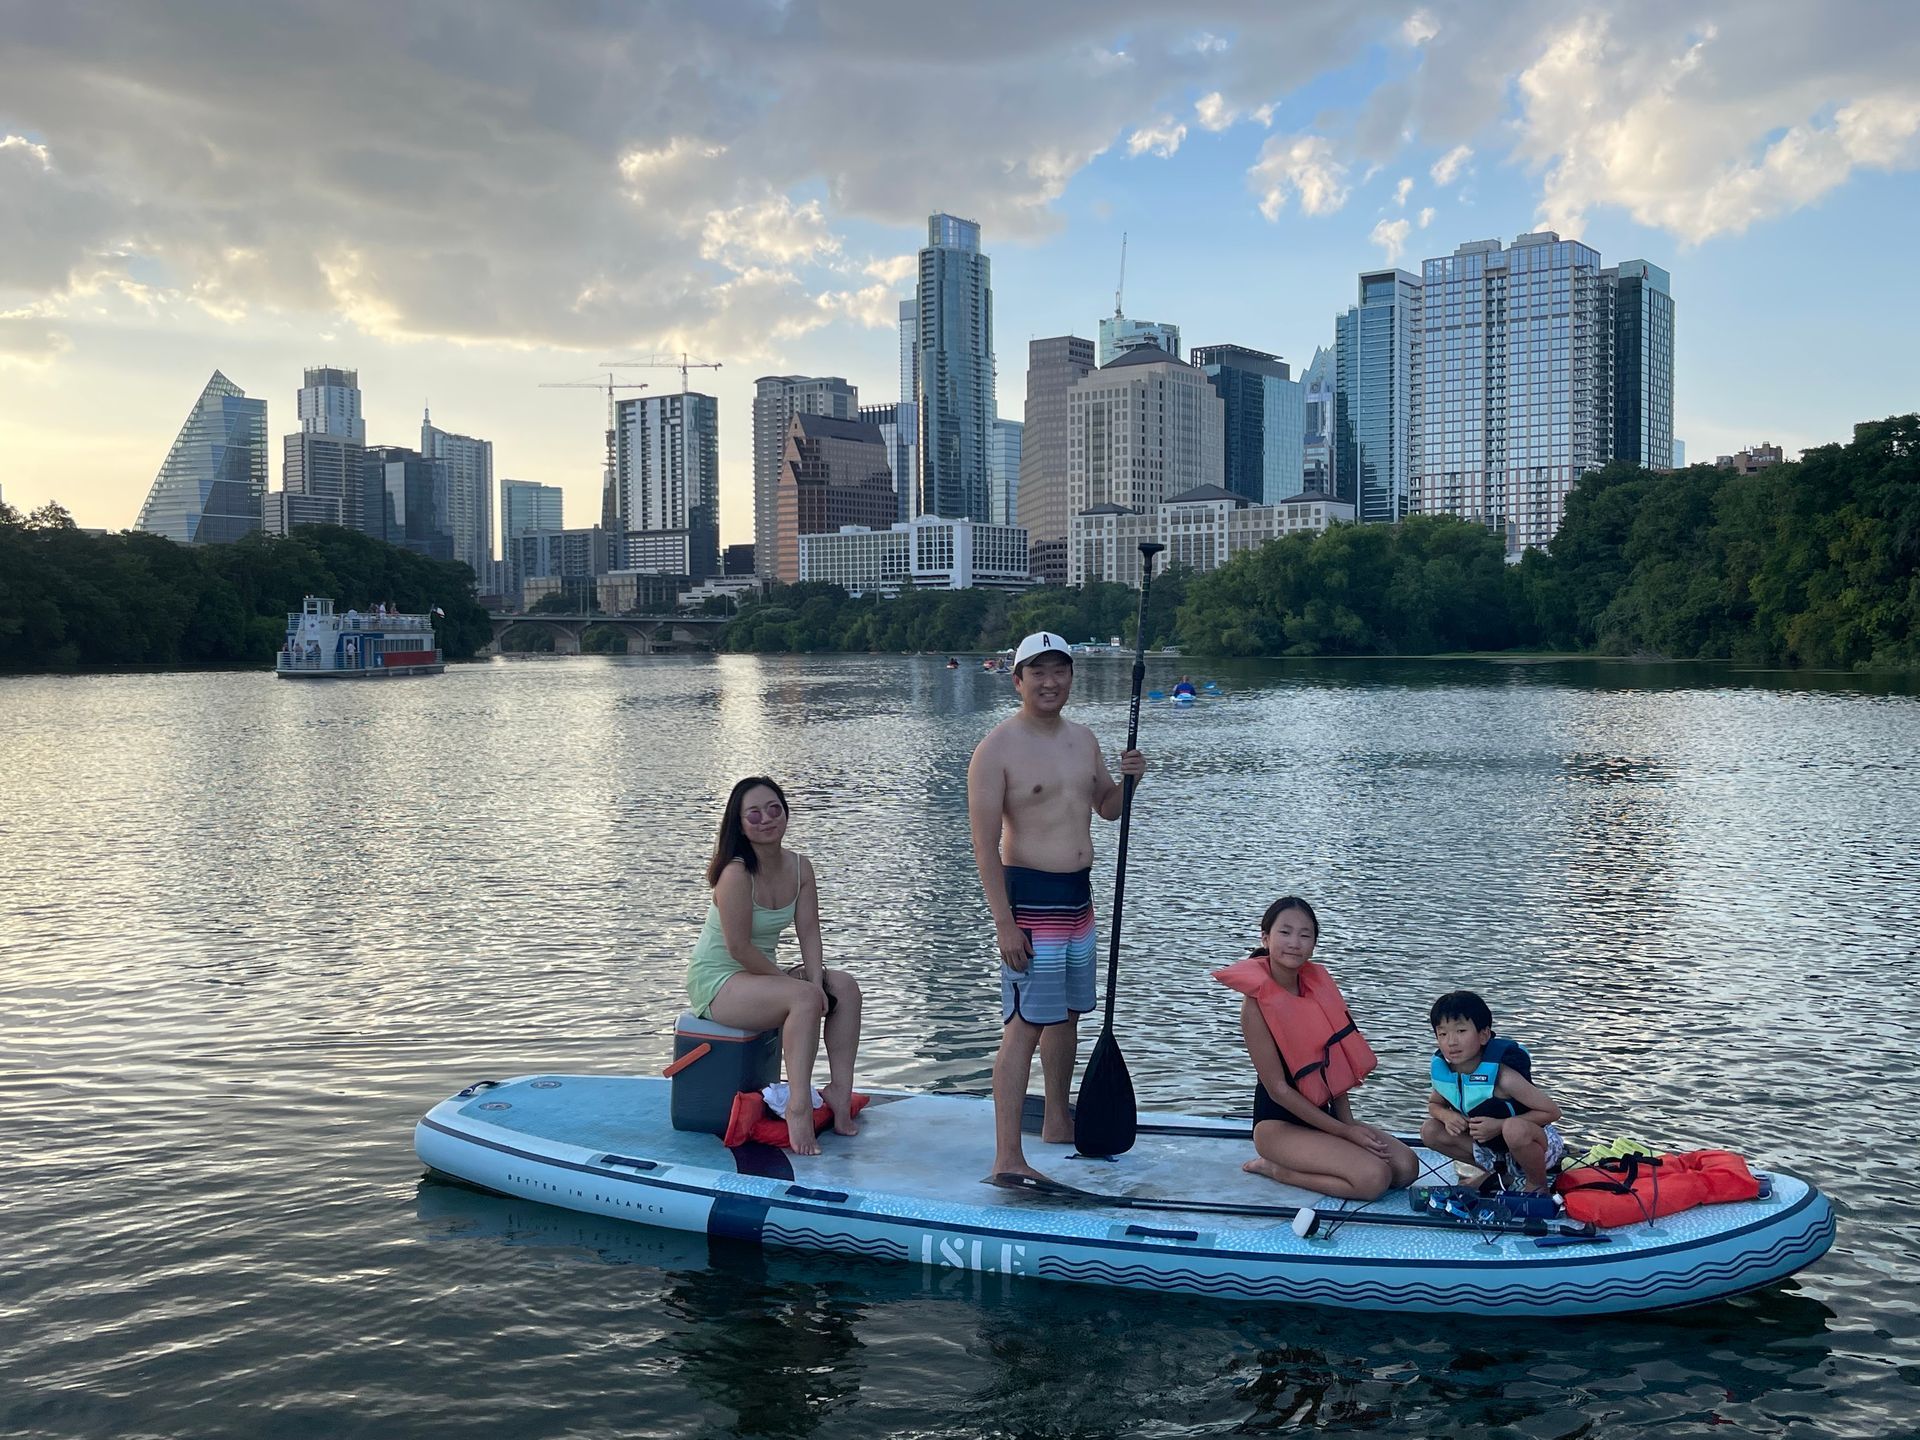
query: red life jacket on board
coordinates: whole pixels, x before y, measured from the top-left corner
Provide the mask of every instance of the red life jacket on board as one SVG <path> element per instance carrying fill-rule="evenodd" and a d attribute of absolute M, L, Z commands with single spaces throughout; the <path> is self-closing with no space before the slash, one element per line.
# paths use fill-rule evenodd
<path fill-rule="evenodd" d="M 1630 1225 L 1687 1210 L 1703 1204 L 1755 1199 L 1761 1187 L 1743 1157 L 1731 1152 L 1704 1149 L 1656 1157 L 1633 1155 L 1563 1172 L 1554 1184 L 1566 1202 L 1568 1218 L 1607 1227 Z"/>
<path fill-rule="evenodd" d="M 1289 1083 L 1312 1105 L 1323 1108 L 1333 1099 L 1350 1091 L 1379 1064 L 1376 1056 L 1355 1025 L 1336 983 L 1325 968 L 1311 961 L 1299 967 L 1299 994 L 1290 993 L 1271 977 L 1266 951 L 1259 952 L 1213 973 L 1215 980 L 1255 1000 L 1280 1053 Z"/>

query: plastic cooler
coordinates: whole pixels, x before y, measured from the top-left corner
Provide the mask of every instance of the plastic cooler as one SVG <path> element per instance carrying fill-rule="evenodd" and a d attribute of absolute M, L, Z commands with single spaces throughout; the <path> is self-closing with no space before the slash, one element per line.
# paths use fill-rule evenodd
<path fill-rule="evenodd" d="M 672 1076 L 670 1110 L 673 1129 L 724 1135 L 730 1119 L 735 1096 L 743 1091 L 759 1091 L 780 1078 L 779 1030 L 773 1029 L 757 1032 L 741 1030 L 686 1012 L 675 1023 L 674 1057 L 677 1061 L 703 1044 L 710 1047 L 707 1053 Z"/>

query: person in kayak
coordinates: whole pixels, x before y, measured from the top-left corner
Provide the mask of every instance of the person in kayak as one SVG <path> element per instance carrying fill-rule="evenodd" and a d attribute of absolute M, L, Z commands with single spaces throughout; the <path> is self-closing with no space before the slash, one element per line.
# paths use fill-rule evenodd
<path fill-rule="evenodd" d="M 1257 1156 L 1243 1165 L 1246 1171 L 1331 1196 L 1370 1202 L 1392 1188 L 1411 1184 L 1419 1172 L 1413 1151 L 1383 1130 L 1355 1121 L 1347 1095 L 1379 1062 L 1358 1030 L 1330 973 L 1311 960 L 1318 940 L 1317 916 L 1308 901 L 1289 895 L 1273 902 L 1261 920 L 1261 945 L 1245 959 L 1214 973 L 1214 978 L 1241 994 L 1241 1029 L 1258 1078 L 1254 1101 L 1254 1140 Z"/>
<path fill-rule="evenodd" d="M 1060 636 L 1043 631 L 1026 637 L 1016 649 L 1012 674 L 1021 709 L 993 729 L 975 748 L 968 770 L 968 805 L 974 856 L 995 929 L 1003 1005 L 1003 1035 L 994 1065 L 995 1156 L 990 1175 L 1040 1176 L 1023 1157 L 1021 1124 L 1034 1051 L 1040 1051 L 1045 1094 L 1042 1141 L 1062 1145 L 1074 1138 L 1068 1103 L 1076 1052 L 1077 1018 L 1095 1006 L 1096 939 L 1090 880 L 1092 814 L 1112 822 L 1120 816 L 1123 795 L 1091 730 L 1062 716 L 1074 680 L 1071 648 Z M 1137 749 L 1120 755 L 1121 775 L 1143 776 L 1147 760 Z"/>
<path fill-rule="evenodd" d="M 859 1130 L 850 1110 L 854 1065 L 861 1029 L 861 989 L 849 974 L 824 968 L 817 883 L 808 857 L 783 847 L 791 812 L 784 792 L 773 779 L 757 775 L 737 781 L 728 797 L 706 878 L 714 893 L 687 972 L 688 999 L 696 1014 L 748 1032 L 779 1028 L 790 1098 L 784 1111 L 793 1150 L 804 1155 L 821 1153 L 813 1125 L 812 1076 L 823 1033 L 831 1077 L 820 1092 L 833 1113 L 834 1132 L 850 1136 Z M 800 963 L 781 969 L 774 957 L 779 937 L 790 926 L 797 935 Z"/>
<path fill-rule="evenodd" d="M 1518 1179 L 1529 1193 L 1544 1193 L 1550 1189 L 1551 1174 L 1565 1150 L 1558 1124 L 1562 1111 L 1514 1062 L 1503 1063 L 1495 1047 L 1509 1054 L 1520 1048 L 1495 1038 L 1491 1010 L 1479 994 L 1459 990 L 1440 997 L 1429 1010 L 1437 1048 L 1431 1064 L 1428 1115 L 1421 1128 L 1421 1144 L 1456 1161 L 1467 1161 L 1509 1180 Z"/>
<path fill-rule="evenodd" d="M 1172 696 L 1176 698 L 1185 697 L 1196 697 L 1198 692 L 1190 677 L 1183 675 L 1178 679 L 1171 692 Z"/>

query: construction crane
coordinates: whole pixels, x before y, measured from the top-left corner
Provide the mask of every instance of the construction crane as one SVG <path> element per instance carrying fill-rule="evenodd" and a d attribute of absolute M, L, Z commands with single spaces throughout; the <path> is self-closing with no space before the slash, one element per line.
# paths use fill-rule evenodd
<path fill-rule="evenodd" d="M 682 395 L 688 393 L 688 371 L 692 368 L 704 368 L 717 370 L 723 367 L 720 362 L 707 362 L 693 359 L 683 351 L 677 359 L 671 354 L 650 356 L 646 359 L 617 362 L 601 362 L 602 368 L 612 369 L 625 368 L 660 368 L 679 369 L 682 379 Z"/>
<path fill-rule="evenodd" d="M 604 384 L 598 381 L 552 382 L 541 382 L 539 388 L 590 388 L 604 391 L 607 398 L 607 427 L 605 431 L 605 468 L 603 474 L 603 522 L 607 519 L 611 498 L 609 493 L 613 484 L 616 468 L 615 392 L 619 390 L 642 390 L 649 387 L 645 382 L 616 382 L 610 370 Z"/>
<path fill-rule="evenodd" d="M 1116 302 L 1114 315 L 1116 320 L 1124 318 L 1123 313 L 1123 299 L 1127 244 L 1127 233 L 1123 231 L 1123 242 L 1118 283 L 1116 289 Z"/>

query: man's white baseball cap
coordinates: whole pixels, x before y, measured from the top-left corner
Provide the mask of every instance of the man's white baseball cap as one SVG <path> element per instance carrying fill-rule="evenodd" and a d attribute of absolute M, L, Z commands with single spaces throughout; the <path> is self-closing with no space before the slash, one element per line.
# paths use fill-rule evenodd
<path fill-rule="evenodd" d="M 1061 637 L 1050 632 L 1035 632 L 1021 641 L 1015 653 L 1013 668 L 1016 673 L 1029 661 L 1044 653 L 1053 652 L 1072 662 L 1071 646 Z"/>

